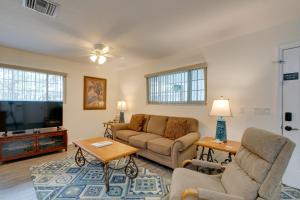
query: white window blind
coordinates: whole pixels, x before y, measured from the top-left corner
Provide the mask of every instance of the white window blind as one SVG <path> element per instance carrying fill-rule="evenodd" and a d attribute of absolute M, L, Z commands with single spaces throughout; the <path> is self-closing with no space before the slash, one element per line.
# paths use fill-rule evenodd
<path fill-rule="evenodd" d="M 36 71 L 29 71 L 20 69 L 16 69 L 7 67 L 0 67 L 0 101 L 61 101 L 61 103 L 64 99 L 64 76 L 62 75 Z"/>
<path fill-rule="evenodd" d="M 193 66 L 195 67 L 182 68 L 168 72 L 164 72 L 146 76 L 147 80 L 148 103 L 153 104 L 183 104 L 206 103 L 206 67 Z"/>

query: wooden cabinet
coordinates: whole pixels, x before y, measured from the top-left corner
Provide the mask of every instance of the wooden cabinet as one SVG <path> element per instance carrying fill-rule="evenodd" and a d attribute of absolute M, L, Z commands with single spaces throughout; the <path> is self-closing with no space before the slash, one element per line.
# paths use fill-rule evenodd
<path fill-rule="evenodd" d="M 27 133 L 15 135 L 11 134 L 5 137 L 3 136 L 0 137 L 0 162 L 12 160 L 36 155 L 56 151 L 63 150 L 63 149 L 67 151 L 67 144 L 68 146 L 67 137 L 67 132 L 66 128 L 61 130 L 44 131 L 40 133 Z"/>

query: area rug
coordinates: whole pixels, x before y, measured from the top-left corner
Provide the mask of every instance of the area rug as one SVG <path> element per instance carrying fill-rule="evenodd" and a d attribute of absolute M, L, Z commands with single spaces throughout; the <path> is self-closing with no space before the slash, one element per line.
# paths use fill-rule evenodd
<path fill-rule="evenodd" d="M 300 190 L 295 188 L 290 187 L 285 185 L 282 186 L 281 195 L 281 199 L 284 200 L 299 200 L 300 198 Z"/>
<path fill-rule="evenodd" d="M 76 165 L 74 161 L 74 157 L 69 157 L 63 160 L 51 161 L 38 166 L 32 166 L 30 169 L 34 186 L 38 200 L 100 200 L 116 200 L 120 199 L 125 200 L 149 200 L 168 199 L 168 197 L 170 186 L 170 181 L 163 178 L 163 177 L 144 168 L 139 167 L 139 173 L 138 177 L 134 179 L 130 179 L 124 174 L 124 170 L 120 170 L 111 172 L 110 181 L 110 190 L 107 194 L 104 182 L 103 169 L 99 166 L 88 164 L 81 168 Z M 120 161 L 115 161 L 113 165 L 120 165 Z"/>

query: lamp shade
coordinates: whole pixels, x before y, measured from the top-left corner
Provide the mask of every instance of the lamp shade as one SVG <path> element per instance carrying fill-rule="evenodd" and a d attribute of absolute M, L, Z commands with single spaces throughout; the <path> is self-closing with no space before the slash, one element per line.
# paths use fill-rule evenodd
<path fill-rule="evenodd" d="M 125 111 L 126 109 L 126 102 L 124 101 L 118 101 L 117 107 L 119 111 Z"/>
<path fill-rule="evenodd" d="M 221 99 L 217 100 L 214 100 L 213 103 L 212 108 L 210 114 L 212 116 L 219 116 L 226 117 L 231 116 L 231 111 L 230 107 L 229 100 Z"/>

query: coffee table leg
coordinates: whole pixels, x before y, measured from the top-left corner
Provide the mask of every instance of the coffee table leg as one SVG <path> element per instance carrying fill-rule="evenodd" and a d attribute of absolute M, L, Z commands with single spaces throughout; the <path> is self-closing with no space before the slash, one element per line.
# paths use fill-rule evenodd
<path fill-rule="evenodd" d="M 125 167 L 125 172 L 126 176 L 127 176 L 131 179 L 133 179 L 137 177 L 138 175 L 138 168 L 136 164 L 132 155 L 131 155 L 127 164 Z"/>
<path fill-rule="evenodd" d="M 79 147 L 75 156 L 75 161 L 78 166 L 81 167 L 85 165 L 85 159 L 82 152 L 81 148 Z"/>
<path fill-rule="evenodd" d="M 104 176 L 106 188 L 106 192 L 109 192 L 109 188 L 110 190 L 109 185 L 109 172 L 108 163 L 107 163 L 105 164 L 104 164 L 103 168 L 104 172 Z"/>

